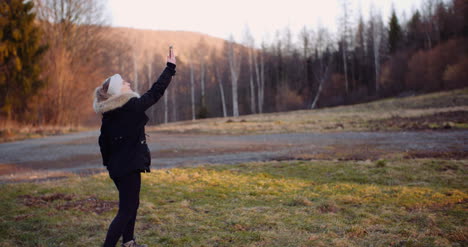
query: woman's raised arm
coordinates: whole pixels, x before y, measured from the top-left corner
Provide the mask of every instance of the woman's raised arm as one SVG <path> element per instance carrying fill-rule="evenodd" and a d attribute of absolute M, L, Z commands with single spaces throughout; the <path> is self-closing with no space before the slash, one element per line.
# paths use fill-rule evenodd
<path fill-rule="evenodd" d="M 176 72 L 175 67 L 176 69 L 176 61 L 175 54 L 171 46 L 169 50 L 169 55 L 168 53 L 166 67 L 157 80 L 148 91 L 144 93 L 141 97 L 137 98 L 132 98 L 129 102 L 129 106 L 135 110 L 140 111 L 144 111 L 153 105 L 163 96 L 166 89 L 170 83 L 172 78 Z"/>

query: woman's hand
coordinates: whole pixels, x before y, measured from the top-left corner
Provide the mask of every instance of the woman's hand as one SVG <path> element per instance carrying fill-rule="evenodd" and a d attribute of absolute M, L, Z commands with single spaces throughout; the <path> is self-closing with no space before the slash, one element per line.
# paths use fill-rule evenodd
<path fill-rule="evenodd" d="M 169 51 L 169 55 L 167 57 L 167 62 L 174 64 L 176 64 L 176 59 L 174 51 L 172 46 L 170 46 Z"/>

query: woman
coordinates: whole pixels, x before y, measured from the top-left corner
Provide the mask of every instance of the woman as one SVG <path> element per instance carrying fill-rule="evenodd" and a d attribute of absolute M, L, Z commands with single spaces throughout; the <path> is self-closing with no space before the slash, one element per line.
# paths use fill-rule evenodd
<path fill-rule="evenodd" d="M 149 120 L 144 111 L 153 105 L 162 97 L 172 78 L 175 73 L 176 61 L 174 53 L 170 51 L 167 60 L 167 66 L 158 79 L 147 92 L 140 96 L 130 88 L 130 84 L 124 80 L 117 74 L 106 79 L 101 86 L 97 87 L 95 91 L 94 110 L 102 115 L 101 133 L 99 137 L 99 144 L 103 162 L 119 192 L 119 210 L 109 227 L 103 247 L 115 247 L 121 235 L 123 238 L 123 247 L 144 247 L 148 246 L 135 243 L 134 229 L 139 201 L 139 196 L 141 181 L 141 172 L 150 172 L 151 156 L 146 142 L 145 125 Z"/>

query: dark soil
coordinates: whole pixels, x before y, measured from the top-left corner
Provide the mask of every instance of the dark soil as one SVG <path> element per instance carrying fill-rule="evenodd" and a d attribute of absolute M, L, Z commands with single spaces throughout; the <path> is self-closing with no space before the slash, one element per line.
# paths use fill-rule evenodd
<path fill-rule="evenodd" d="M 468 111 L 452 111 L 450 112 L 445 112 L 437 113 L 432 115 L 428 115 L 415 117 L 404 117 L 396 116 L 388 119 L 376 120 L 367 121 L 373 131 L 375 131 L 391 129 L 414 130 L 453 129 L 456 128 L 455 124 L 468 124 Z"/>
<path fill-rule="evenodd" d="M 74 195 L 59 193 L 51 194 L 37 196 L 31 195 L 23 195 L 18 197 L 21 203 L 29 207 L 52 207 L 58 210 L 78 210 L 84 212 L 93 212 L 97 214 L 101 214 L 105 212 L 109 211 L 118 206 L 118 202 L 114 201 L 106 201 L 98 199 L 95 197 L 90 197 L 82 199 L 78 199 L 74 197 Z M 20 220 L 26 217 L 23 216 L 16 220 Z"/>
<path fill-rule="evenodd" d="M 405 158 L 409 158 L 413 159 L 418 158 L 431 158 L 446 159 L 450 159 L 459 160 L 468 159 L 468 152 L 466 151 L 452 151 L 440 152 L 434 151 L 430 152 L 424 151 L 410 151 L 412 152 L 408 152 L 405 156 Z"/>

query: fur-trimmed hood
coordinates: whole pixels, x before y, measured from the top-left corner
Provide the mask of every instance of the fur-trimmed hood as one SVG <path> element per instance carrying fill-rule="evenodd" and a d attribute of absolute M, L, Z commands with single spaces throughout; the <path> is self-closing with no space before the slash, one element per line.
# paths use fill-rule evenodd
<path fill-rule="evenodd" d="M 99 101 L 98 96 L 98 90 L 102 87 L 100 86 L 95 89 L 94 94 L 94 98 L 93 107 L 95 112 L 98 113 L 104 113 L 122 106 L 126 103 L 132 98 L 136 97 L 139 98 L 140 96 L 138 93 L 134 92 L 120 94 L 112 96 L 109 98 L 105 100 Z"/>

